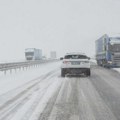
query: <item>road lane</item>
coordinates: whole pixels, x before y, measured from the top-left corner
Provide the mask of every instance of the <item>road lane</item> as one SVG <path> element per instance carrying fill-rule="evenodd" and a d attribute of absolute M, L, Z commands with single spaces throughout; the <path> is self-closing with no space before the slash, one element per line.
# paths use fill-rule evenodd
<path fill-rule="evenodd" d="M 119 78 L 120 74 L 114 71 L 107 69 L 95 66 L 93 66 L 92 69 L 92 76 L 90 77 L 65 77 L 64 79 L 64 83 L 61 88 L 61 89 L 58 94 L 56 99 L 54 100 L 54 104 L 50 102 L 48 102 L 48 107 L 44 108 L 48 110 L 50 104 L 53 104 L 52 109 L 40 115 L 39 120 L 79 120 L 77 119 L 84 120 L 119 120 L 120 108 L 120 102 L 119 104 L 120 99 Z M 114 80 L 115 78 L 115 82 Z"/>
<path fill-rule="evenodd" d="M 93 70 L 93 76 L 91 77 L 91 81 L 94 86 L 96 90 L 99 94 L 104 102 L 109 108 L 112 112 L 116 118 L 118 120 L 120 120 L 120 74 L 111 70 L 106 69 L 102 68 L 98 68 L 100 69 Z"/>
<path fill-rule="evenodd" d="M 26 100 L 26 103 L 22 105 L 19 109 L 17 108 L 12 109 L 9 112 L 8 116 L 2 117 L 5 120 L 120 120 L 120 74 L 112 70 L 99 67 L 94 65 L 93 67 L 92 65 L 92 73 L 91 77 L 80 76 L 74 77 L 76 76 L 67 76 L 63 79 L 60 75 L 60 69 L 55 70 L 54 72 L 49 72 L 51 73 L 47 75 L 43 81 L 36 85 L 37 89 L 36 91 L 31 91 L 31 96 L 28 100 L 31 104 L 29 104 Z M 29 105 L 28 110 L 26 109 L 25 113 L 21 113 L 27 105 L 28 104 Z M 45 88 L 43 93 L 40 92 L 41 88 Z M 34 99 L 31 103 L 30 99 Z M 11 105 L 15 103 L 13 101 Z M 17 112 L 11 112 L 14 111 L 17 110 Z M 7 106 L 6 108 L 6 113 L 7 111 Z M 18 116 L 21 115 L 20 117 Z"/>

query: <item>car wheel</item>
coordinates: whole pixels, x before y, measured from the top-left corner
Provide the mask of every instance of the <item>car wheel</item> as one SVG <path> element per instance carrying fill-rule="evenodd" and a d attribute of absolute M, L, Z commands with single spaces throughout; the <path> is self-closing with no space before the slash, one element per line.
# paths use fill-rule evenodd
<path fill-rule="evenodd" d="M 91 72 L 90 69 L 88 69 L 86 74 L 88 75 L 86 76 L 91 76 Z"/>
<path fill-rule="evenodd" d="M 61 77 L 65 77 L 65 70 L 63 69 L 61 69 Z"/>

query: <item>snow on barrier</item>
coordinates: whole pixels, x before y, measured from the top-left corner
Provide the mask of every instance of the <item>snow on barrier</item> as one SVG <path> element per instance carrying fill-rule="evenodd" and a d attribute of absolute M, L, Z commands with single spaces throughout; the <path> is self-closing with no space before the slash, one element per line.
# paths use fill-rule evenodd
<path fill-rule="evenodd" d="M 16 70 L 15 71 L 18 69 L 23 69 L 23 70 L 28 68 L 32 66 L 36 67 L 40 65 L 41 63 L 45 63 L 58 61 L 60 60 L 55 59 L 53 60 L 40 60 L 32 61 L 20 62 L 6 63 L 1 63 L 0 66 L 0 71 L 3 71 L 5 75 L 7 70 L 8 71 L 9 69 L 10 73 L 12 73 L 12 70 Z"/>

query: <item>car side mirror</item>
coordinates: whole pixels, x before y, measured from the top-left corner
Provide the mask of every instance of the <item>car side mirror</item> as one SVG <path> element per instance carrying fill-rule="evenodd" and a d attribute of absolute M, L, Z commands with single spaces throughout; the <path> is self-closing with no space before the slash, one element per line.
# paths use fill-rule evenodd
<path fill-rule="evenodd" d="M 63 57 L 60 57 L 60 60 L 63 60 Z"/>

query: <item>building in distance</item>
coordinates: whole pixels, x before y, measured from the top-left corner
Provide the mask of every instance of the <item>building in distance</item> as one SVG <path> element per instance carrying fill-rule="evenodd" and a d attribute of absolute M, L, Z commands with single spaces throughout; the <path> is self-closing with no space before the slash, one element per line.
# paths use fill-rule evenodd
<path fill-rule="evenodd" d="M 56 51 L 51 51 L 50 54 L 50 58 L 52 59 L 56 59 L 57 57 Z"/>

